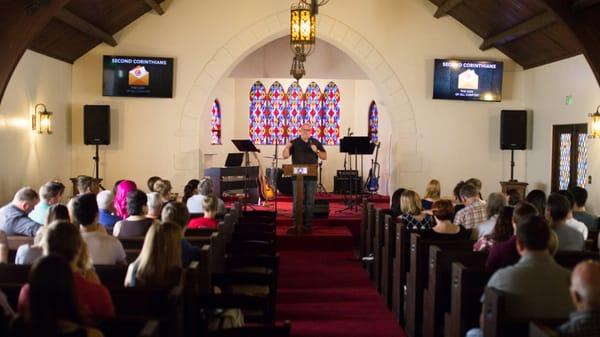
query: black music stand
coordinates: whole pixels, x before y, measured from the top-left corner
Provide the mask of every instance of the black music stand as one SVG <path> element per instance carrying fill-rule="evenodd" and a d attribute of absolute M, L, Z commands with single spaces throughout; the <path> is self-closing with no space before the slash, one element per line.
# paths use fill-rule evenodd
<path fill-rule="evenodd" d="M 355 163 L 355 169 L 358 170 L 358 155 L 361 155 L 361 175 L 357 178 L 361 181 L 353 181 L 354 186 L 351 189 L 351 199 L 346 208 L 345 208 L 337 212 L 342 212 L 346 210 L 352 210 L 353 208 L 357 211 L 360 204 L 358 196 L 360 195 L 358 188 L 362 181 L 362 156 L 366 154 L 373 154 L 376 145 L 370 142 L 370 137 L 366 136 L 355 136 L 353 137 L 349 136 L 341 139 L 340 142 L 340 152 L 343 152 L 349 155 L 354 155 Z M 351 163 L 351 157 L 349 161 Z"/>
<path fill-rule="evenodd" d="M 245 212 L 247 210 L 248 200 L 248 187 L 247 185 L 249 177 L 248 171 L 249 165 L 249 152 L 260 152 L 260 150 L 253 144 L 251 140 L 247 139 L 240 139 L 236 140 L 231 140 L 235 146 L 240 152 L 244 152 L 245 156 L 245 164 L 244 191 L 243 208 Z M 259 186 L 256 188 L 260 188 Z M 253 210 L 254 208 L 251 206 Z"/>

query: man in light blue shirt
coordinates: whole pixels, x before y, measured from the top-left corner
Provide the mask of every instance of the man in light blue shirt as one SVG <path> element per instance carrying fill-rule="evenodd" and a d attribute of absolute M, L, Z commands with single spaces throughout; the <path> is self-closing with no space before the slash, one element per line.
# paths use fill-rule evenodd
<path fill-rule="evenodd" d="M 65 187 L 62 183 L 55 181 L 51 181 L 46 183 L 40 188 L 39 195 L 41 200 L 29 214 L 29 218 L 40 224 L 45 224 L 48 213 L 50 206 L 60 203 Z"/>
<path fill-rule="evenodd" d="M 0 230 L 4 232 L 7 235 L 21 235 L 33 237 L 42 225 L 30 219 L 28 215 L 39 201 L 38 193 L 30 187 L 23 187 L 15 195 L 12 202 L 0 208 Z"/>

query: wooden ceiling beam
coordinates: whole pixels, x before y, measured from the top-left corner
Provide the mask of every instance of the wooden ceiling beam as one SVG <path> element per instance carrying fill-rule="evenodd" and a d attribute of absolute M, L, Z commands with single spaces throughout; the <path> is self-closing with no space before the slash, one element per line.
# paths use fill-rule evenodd
<path fill-rule="evenodd" d="M 65 8 L 62 8 L 55 17 L 59 20 L 68 25 L 80 31 L 89 36 L 103 41 L 109 45 L 115 47 L 117 43 L 113 36 L 78 16 Z"/>
<path fill-rule="evenodd" d="M 580 11 L 595 5 L 600 4 L 600 0 L 574 0 L 571 6 L 574 11 Z"/>
<path fill-rule="evenodd" d="M 504 44 L 543 28 L 555 23 L 557 19 L 556 15 L 551 11 L 547 11 L 520 23 L 504 31 L 495 34 L 485 39 L 480 46 L 480 50 L 486 50 L 498 45 Z"/>
<path fill-rule="evenodd" d="M 440 18 L 444 16 L 450 11 L 462 3 L 465 0 L 446 0 L 445 2 L 440 5 L 434 15 L 435 18 Z"/>
<path fill-rule="evenodd" d="M 154 10 L 158 15 L 162 15 L 164 14 L 164 10 L 156 0 L 144 0 L 144 2 Z"/>

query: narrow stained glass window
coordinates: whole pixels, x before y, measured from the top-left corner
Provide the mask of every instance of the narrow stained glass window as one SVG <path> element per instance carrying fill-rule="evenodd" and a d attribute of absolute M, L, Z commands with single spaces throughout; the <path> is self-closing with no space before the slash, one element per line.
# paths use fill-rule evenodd
<path fill-rule="evenodd" d="M 285 111 L 285 94 L 283 86 L 277 81 L 271 85 L 269 90 L 267 107 L 269 112 L 268 117 L 268 121 L 270 132 L 269 139 L 267 140 L 267 144 L 283 144 L 287 142 L 284 136 L 286 126 Z"/>
<path fill-rule="evenodd" d="M 588 141 L 587 143 L 588 138 L 586 133 L 578 133 L 578 148 L 577 179 L 577 186 L 585 188 L 586 182 L 588 163 Z"/>
<path fill-rule="evenodd" d="M 266 144 L 269 134 L 267 120 L 266 91 L 264 86 L 260 81 L 256 81 L 253 85 L 250 91 L 249 123 L 249 134 L 250 138 L 254 144 Z"/>
<path fill-rule="evenodd" d="M 372 101 L 369 108 L 368 117 L 368 135 L 370 139 L 371 142 L 374 143 L 378 142 L 378 109 L 376 104 L 375 101 Z"/>
<path fill-rule="evenodd" d="M 559 176 L 559 189 L 563 190 L 568 189 L 570 181 L 571 151 L 571 133 L 564 133 L 560 135 L 560 153 Z"/>
<path fill-rule="evenodd" d="M 303 121 L 304 107 L 304 102 L 302 89 L 297 82 L 293 82 L 288 88 L 288 92 L 286 97 L 287 101 L 287 111 L 288 139 L 293 140 L 299 136 L 299 130 Z"/>
<path fill-rule="evenodd" d="M 317 139 L 322 142 L 323 137 L 322 116 L 323 112 L 322 110 L 323 106 L 322 95 L 320 88 L 316 82 L 311 82 L 308 86 L 306 90 L 305 97 L 305 113 L 303 122 L 308 122 L 313 126 L 314 130 L 313 137 Z"/>
<path fill-rule="evenodd" d="M 340 93 L 337 85 L 333 82 L 329 82 L 324 91 L 324 102 L 321 117 L 320 126 L 322 137 L 320 140 L 324 145 L 339 145 L 340 114 L 340 108 L 339 104 L 340 100 Z"/>
<path fill-rule="evenodd" d="M 211 115 L 211 145 L 221 145 L 221 110 L 219 100 L 215 99 L 212 106 Z"/>

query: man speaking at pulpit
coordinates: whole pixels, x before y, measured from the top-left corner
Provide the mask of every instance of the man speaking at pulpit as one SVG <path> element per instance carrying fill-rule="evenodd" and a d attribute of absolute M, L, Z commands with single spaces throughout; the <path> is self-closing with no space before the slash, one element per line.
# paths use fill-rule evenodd
<path fill-rule="evenodd" d="M 311 123 L 304 123 L 300 129 L 300 137 L 289 142 L 284 148 L 282 155 L 284 160 L 292 156 L 292 164 L 318 164 L 318 159 L 327 160 L 327 154 L 322 144 L 316 139 L 311 136 L 313 131 Z M 303 180 L 304 188 L 304 195 L 303 206 L 304 212 L 302 228 L 303 233 L 308 234 L 312 231 L 311 227 L 317 186 L 317 182 L 316 177 L 307 177 Z M 296 182 L 292 181 L 294 193 L 294 198 L 296 194 Z M 295 232 L 296 228 L 292 227 L 287 232 Z M 294 209 L 293 214 L 296 214 Z"/>

